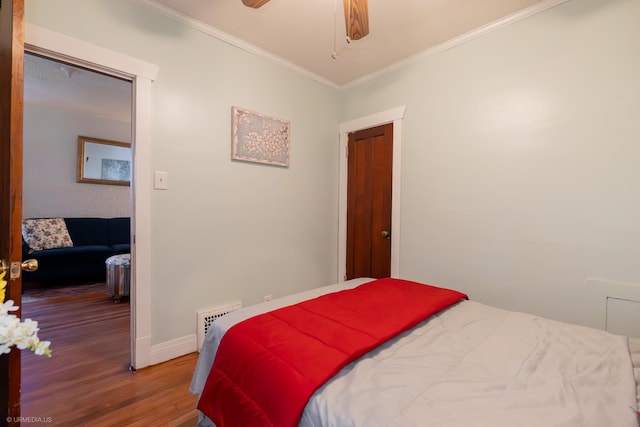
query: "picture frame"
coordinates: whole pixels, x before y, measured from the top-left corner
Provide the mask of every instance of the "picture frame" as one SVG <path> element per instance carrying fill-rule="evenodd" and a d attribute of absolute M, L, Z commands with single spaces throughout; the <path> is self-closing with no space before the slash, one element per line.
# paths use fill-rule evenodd
<path fill-rule="evenodd" d="M 102 139 L 85 136 L 78 136 L 77 168 L 76 181 L 80 183 L 115 185 L 130 186 L 131 182 L 132 152 L 130 143 Z"/>
<path fill-rule="evenodd" d="M 263 164 L 288 168 L 290 160 L 290 121 L 269 116 L 239 107 L 232 106 L 232 141 L 231 160 L 259 163 Z"/>

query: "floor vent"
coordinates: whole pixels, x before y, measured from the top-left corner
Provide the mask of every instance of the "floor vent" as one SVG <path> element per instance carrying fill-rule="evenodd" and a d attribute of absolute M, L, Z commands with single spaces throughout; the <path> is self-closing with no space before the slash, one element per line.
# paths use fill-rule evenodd
<path fill-rule="evenodd" d="M 237 303 L 231 304 L 198 311 L 197 314 L 197 328 L 198 350 L 199 352 L 201 350 L 205 336 L 213 322 L 219 318 L 230 312 L 238 310 L 242 308 L 242 304 L 239 302 Z"/>

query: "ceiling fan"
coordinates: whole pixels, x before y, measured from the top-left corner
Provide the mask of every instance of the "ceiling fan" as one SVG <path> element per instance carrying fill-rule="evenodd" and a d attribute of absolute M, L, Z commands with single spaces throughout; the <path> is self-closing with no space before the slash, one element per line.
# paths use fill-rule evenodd
<path fill-rule="evenodd" d="M 343 0 L 345 17 L 346 32 L 349 40 L 358 40 L 369 34 L 368 11 L 368 0 Z M 241 0 L 246 7 L 259 8 L 265 4 L 270 0 Z"/>

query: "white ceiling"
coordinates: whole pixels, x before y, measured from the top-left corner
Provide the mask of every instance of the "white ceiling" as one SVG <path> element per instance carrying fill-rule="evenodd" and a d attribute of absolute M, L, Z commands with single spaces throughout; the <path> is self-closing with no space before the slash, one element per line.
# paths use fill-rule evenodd
<path fill-rule="evenodd" d="M 240 0 L 136 0 L 141 4 L 171 16 L 196 28 L 241 48 L 267 57 L 306 74 L 323 83 L 337 88 L 345 87 L 401 64 L 420 54 L 453 45 L 500 25 L 515 21 L 566 1 L 558 0 L 369 0 L 369 35 L 350 44 L 346 43 L 342 0 L 272 0 L 258 9 L 246 8 Z M 31 54 L 25 56 L 25 104 L 48 104 L 84 111 L 96 116 L 130 122 L 132 87 L 130 82 Z M 338 59 L 331 58 L 334 52 Z"/>
<path fill-rule="evenodd" d="M 125 122 L 131 122 L 132 104 L 132 83 L 128 81 L 35 55 L 26 53 L 24 60 L 24 99 L 25 105 L 45 105 L 59 107 L 83 112 L 98 117 Z"/>
<path fill-rule="evenodd" d="M 312 74 L 318 79 L 334 86 L 343 87 L 442 44 L 496 24 L 520 18 L 565 1 L 551 0 L 369 0 L 369 35 L 347 45 L 342 0 L 272 0 L 257 10 L 244 6 L 241 0 L 137 0 L 141 3 L 186 21 L 205 24 L 209 33 L 249 49 L 258 49 L 282 62 L 287 63 Z M 338 55 L 337 60 L 331 57 L 335 51 Z"/>

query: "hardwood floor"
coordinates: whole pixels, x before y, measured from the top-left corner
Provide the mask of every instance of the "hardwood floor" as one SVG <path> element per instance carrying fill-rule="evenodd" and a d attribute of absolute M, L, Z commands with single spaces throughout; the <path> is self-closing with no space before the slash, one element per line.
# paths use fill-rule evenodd
<path fill-rule="evenodd" d="M 38 320 L 40 339 L 52 341 L 53 356 L 49 358 L 37 356 L 27 351 L 22 351 L 22 373 L 21 418 L 31 417 L 21 425 L 106 426 L 191 426 L 197 425 L 196 398 L 188 390 L 197 357 L 195 353 L 135 372 L 129 371 L 129 302 L 115 304 L 103 293 L 97 293 L 24 303 L 22 317 Z"/>

